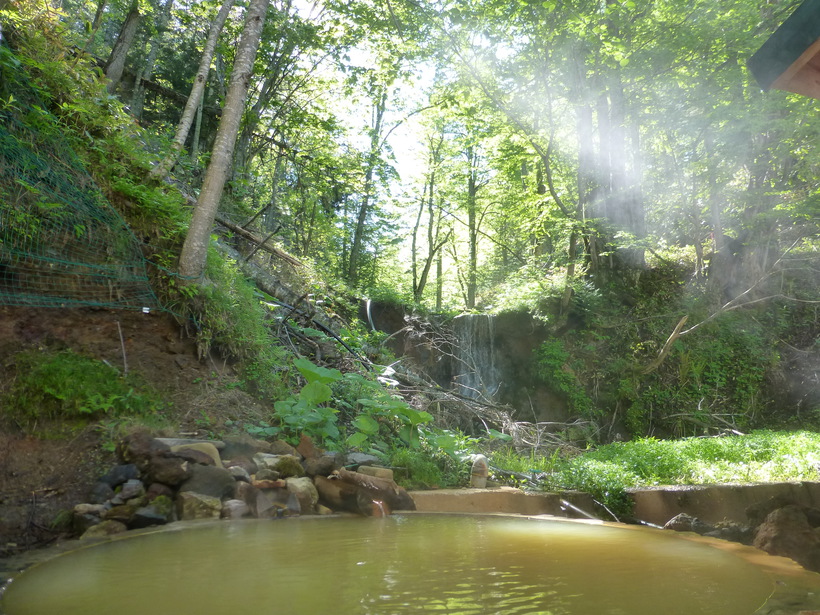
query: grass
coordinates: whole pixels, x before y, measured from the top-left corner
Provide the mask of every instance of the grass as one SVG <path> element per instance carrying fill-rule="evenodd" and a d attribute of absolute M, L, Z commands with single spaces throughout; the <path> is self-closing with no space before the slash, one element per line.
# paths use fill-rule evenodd
<path fill-rule="evenodd" d="M 588 492 L 617 513 L 629 513 L 629 500 L 625 494 L 628 488 L 665 485 L 767 482 L 817 480 L 820 464 L 820 434 L 806 431 L 788 432 L 762 430 L 739 436 L 661 440 L 645 438 L 605 445 L 577 456 L 522 457 L 508 450 L 493 454 L 492 466 L 505 470 L 540 477 L 539 487 L 548 490 L 579 490 Z"/>

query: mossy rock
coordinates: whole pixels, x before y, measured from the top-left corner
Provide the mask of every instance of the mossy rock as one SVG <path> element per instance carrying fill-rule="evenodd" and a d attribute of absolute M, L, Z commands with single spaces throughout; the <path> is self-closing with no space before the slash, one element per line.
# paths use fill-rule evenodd
<path fill-rule="evenodd" d="M 305 471 L 299 460 L 295 456 L 289 455 L 283 455 L 273 468 L 277 472 L 278 472 L 281 478 L 301 477 L 305 476 Z"/>

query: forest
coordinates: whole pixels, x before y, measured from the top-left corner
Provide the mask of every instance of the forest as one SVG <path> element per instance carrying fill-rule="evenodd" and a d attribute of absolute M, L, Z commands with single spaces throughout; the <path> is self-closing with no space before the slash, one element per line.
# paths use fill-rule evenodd
<path fill-rule="evenodd" d="M 418 372 L 397 374 L 360 367 L 398 363 L 391 331 L 373 331 L 357 319 L 359 303 L 398 306 L 416 332 L 448 326 L 459 315 L 525 314 L 543 334 L 524 371 L 546 389 L 566 420 L 548 425 L 549 442 L 582 448 L 626 439 L 738 435 L 761 429 L 810 429 L 820 426 L 820 151 L 820 103 L 812 98 L 760 87 L 746 66 L 748 60 L 800 3 L 793 0 L 506 0 L 247 0 L 113 0 L 44 2 L 0 0 L 0 117 L 3 127 L 0 188 L 0 302 L 7 305 L 157 307 L 172 313 L 199 344 L 201 358 L 216 352 L 237 364 L 238 385 L 272 404 L 271 416 L 227 419 L 255 435 L 307 433 L 323 444 L 387 450 L 395 442 L 449 451 L 482 440 L 509 442 L 509 425 L 528 421 L 496 403 L 463 400 L 474 420 L 448 425 L 439 391 Z M 83 414 L 119 413 L 113 391 L 107 402 L 77 402 Z M 23 378 L 1 392 L 19 401 Z M 107 223 L 93 207 L 114 211 Z"/>

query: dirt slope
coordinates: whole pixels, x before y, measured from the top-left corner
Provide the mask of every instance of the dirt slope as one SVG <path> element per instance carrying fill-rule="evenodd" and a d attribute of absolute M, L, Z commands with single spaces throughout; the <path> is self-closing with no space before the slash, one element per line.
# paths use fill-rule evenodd
<path fill-rule="evenodd" d="M 69 349 L 107 362 L 122 371 L 127 363 L 130 373 L 139 373 L 172 403 L 169 417 L 173 432 L 207 436 L 211 430 L 219 430 L 224 419 L 263 415 L 267 410 L 262 404 L 234 387 L 235 375 L 230 365 L 213 357 L 199 361 L 194 341 L 182 334 L 179 326 L 169 314 L 95 309 L 0 307 L 0 394 L 15 378 L 14 354 L 25 349 Z M 9 418 L 9 408 L 0 408 L 0 557 L 51 543 L 62 535 L 61 529 L 53 526 L 76 504 L 85 501 L 90 485 L 116 460 L 105 445 L 112 442 L 112 433 L 90 426 L 61 434 L 56 426 L 43 425 L 23 427 Z"/>

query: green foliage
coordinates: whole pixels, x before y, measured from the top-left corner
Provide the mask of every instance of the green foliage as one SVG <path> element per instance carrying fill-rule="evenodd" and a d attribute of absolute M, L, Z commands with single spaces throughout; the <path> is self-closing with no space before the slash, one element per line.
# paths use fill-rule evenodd
<path fill-rule="evenodd" d="M 247 388 L 255 388 L 269 395 L 281 394 L 284 384 L 283 368 L 286 363 L 284 351 L 276 342 L 266 323 L 266 308 L 260 300 L 255 286 L 242 275 L 236 263 L 220 254 L 212 245 L 209 250 L 206 271 L 207 285 L 194 289 L 196 294 L 191 303 L 198 310 L 194 317 L 198 325 L 197 339 L 201 356 L 207 356 L 213 347 L 225 355 L 239 358 L 243 384 Z"/>
<path fill-rule="evenodd" d="M 137 377 L 131 374 L 124 376 L 106 363 L 80 355 L 68 350 L 57 352 L 32 350 L 19 352 L 14 358 L 15 379 L 4 396 L 3 405 L 9 415 L 23 421 L 34 423 L 39 419 L 94 420 L 104 417 L 133 416 L 146 417 L 156 414 L 165 407 L 158 394 L 153 391 Z"/>
<path fill-rule="evenodd" d="M 306 358 L 297 358 L 292 363 L 306 383 L 297 394 L 275 402 L 276 415 L 281 426 L 260 426 L 266 435 L 280 433 L 295 441 L 303 433 L 333 448 L 347 447 L 384 453 L 393 445 L 401 443 L 412 448 L 420 446 L 419 426 L 433 420 L 428 413 L 414 409 L 400 397 L 392 394 L 378 381 L 354 372 L 346 373 L 316 365 Z"/>
<path fill-rule="evenodd" d="M 426 446 L 418 449 L 402 448 L 397 448 L 390 451 L 389 462 L 394 472 L 395 481 L 407 489 L 422 489 L 441 488 L 465 486 L 469 479 L 469 464 L 464 463 L 444 453 L 439 449 Z"/>
<path fill-rule="evenodd" d="M 521 458 L 509 451 L 493 455 L 492 464 L 502 469 L 541 476 L 541 488 L 548 490 L 581 490 L 590 494 L 618 515 L 629 514 L 630 501 L 625 493 L 628 488 L 658 485 L 816 480 L 820 457 L 820 434 L 809 432 L 779 432 L 760 430 L 747 435 L 667 440 L 645 438 L 605 445 L 576 456 L 525 457 Z"/>
<path fill-rule="evenodd" d="M 571 356 L 560 339 L 552 339 L 544 342 L 538 350 L 537 355 L 537 367 L 538 373 L 542 380 L 555 391 L 564 396 L 571 411 L 578 415 L 587 417 L 592 415 L 594 410 L 592 402 L 581 384 L 574 368 L 578 363 L 571 360 Z"/>
<path fill-rule="evenodd" d="M 663 365 L 654 373 L 643 378 L 639 386 L 626 380 L 622 381 L 621 393 L 630 400 L 626 407 L 627 426 L 633 434 L 649 433 L 653 427 L 659 427 L 664 433 L 676 436 L 694 435 L 731 426 L 738 429 L 747 429 L 759 424 L 766 410 L 762 397 L 767 372 L 777 364 L 778 354 L 768 338 L 774 330 L 767 331 L 758 320 L 735 314 L 726 314 L 720 319 L 705 326 L 685 339 L 677 342 Z"/>

